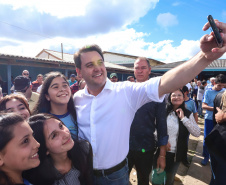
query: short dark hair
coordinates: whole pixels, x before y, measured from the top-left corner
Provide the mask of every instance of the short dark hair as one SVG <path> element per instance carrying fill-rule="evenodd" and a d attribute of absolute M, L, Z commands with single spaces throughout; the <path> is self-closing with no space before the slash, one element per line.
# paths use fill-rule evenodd
<path fill-rule="evenodd" d="M 201 83 L 203 86 L 207 83 L 204 79 Z"/>
<path fill-rule="evenodd" d="M 38 78 L 39 77 L 43 77 L 43 75 L 42 74 L 38 74 L 37 77 Z"/>
<path fill-rule="evenodd" d="M 222 74 L 220 74 L 216 76 L 215 81 L 216 84 L 221 83 L 226 83 L 226 76 Z"/>
<path fill-rule="evenodd" d="M 128 75 L 127 80 L 130 80 L 130 78 L 135 78 L 133 76 L 129 76 Z"/>
<path fill-rule="evenodd" d="M 81 54 L 84 53 L 88 52 L 95 51 L 98 53 L 99 53 L 103 60 L 104 62 L 104 57 L 101 49 L 98 45 L 94 44 L 95 45 L 87 45 L 83 47 L 80 49 L 79 50 L 79 51 L 74 54 L 74 60 L 76 67 L 77 68 L 81 69 Z"/>
<path fill-rule="evenodd" d="M 189 91 L 187 86 L 183 86 L 182 90 L 184 93 Z"/>

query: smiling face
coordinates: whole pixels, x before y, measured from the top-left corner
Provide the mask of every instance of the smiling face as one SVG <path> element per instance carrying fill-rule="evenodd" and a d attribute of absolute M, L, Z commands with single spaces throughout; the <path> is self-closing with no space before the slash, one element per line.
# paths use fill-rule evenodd
<path fill-rule="evenodd" d="M 71 96 L 71 91 L 69 86 L 67 82 L 64 78 L 60 77 L 57 77 L 53 79 L 48 89 L 48 94 L 45 95 L 47 100 L 50 101 L 51 107 L 54 105 L 67 105 Z"/>
<path fill-rule="evenodd" d="M 28 123 L 25 120 L 24 122 L 20 122 L 15 125 L 12 129 L 13 129 L 13 135 L 14 137 L 10 140 L 6 146 L 0 153 L 0 169 L 10 174 L 11 178 L 13 175 L 11 174 L 16 174 L 29 169 L 37 167 L 40 163 L 38 153 L 39 143 L 34 139 L 32 130 Z"/>
<path fill-rule="evenodd" d="M 6 102 L 6 112 L 14 112 L 19 114 L 20 115 L 26 120 L 30 117 L 30 114 L 26 107 L 23 103 L 16 99 L 12 99 Z"/>
<path fill-rule="evenodd" d="M 177 108 L 183 103 L 184 99 L 183 93 L 181 91 L 177 90 L 178 91 L 174 91 L 171 95 L 171 102 L 175 109 L 176 108 Z"/>
<path fill-rule="evenodd" d="M 66 126 L 62 124 L 62 122 L 56 119 L 49 119 L 45 121 L 44 128 L 44 133 L 45 137 L 46 145 L 48 152 L 47 154 L 50 154 L 51 156 L 56 155 L 54 156 L 67 153 L 74 145 L 74 141 L 72 140 L 71 135 L 67 127 Z"/>
<path fill-rule="evenodd" d="M 79 76 L 81 76 L 86 81 L 88 89 L 89 90 L 95 89 L 95 90 L 100 92 L 103 89 L 106 82 L 107 74 L 103 59 L 102 58 L 99 53 L 95 51 L 91 51 L 91 52 L 82 53 L 81 56 L 81 69 L 77 68 L 76 70 Z"/>
<path fill-rule="evenodd" d="M 142 59 L 139 59 L 135 61 L 134 66 L 134 74 L 137 82 L 143 82 L 148 80 L 149 79 L 149 75 L 151 72 L 151 66 L 150 68 L 146 60 Z"/>

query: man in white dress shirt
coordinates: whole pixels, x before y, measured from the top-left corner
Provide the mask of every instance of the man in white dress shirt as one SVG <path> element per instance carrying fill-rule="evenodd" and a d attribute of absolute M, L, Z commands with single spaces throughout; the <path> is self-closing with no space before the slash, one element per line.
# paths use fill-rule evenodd
<path fill-rule="evenodd" d="M 193 58 L 181 65 L 165 73 L 162 77 L 152 78 L 146 82 L 140 83 L 120 82 L 112 83 L 107 77 L 107 72 L 104 63 L 104 58 L 101 49 L 96 45 L 86 46 L 80 49 L 74 56 L 77 74 L 85 80 L 88 86 L 74 94 L 74 101 L 77 113 L 77 118 L 79 130 L 79 136 L 87 140 L 91 143 L 93 150 L 94 183 L 100 185 L 117 185 L 115 184 L 125 185 L 129 185 L 128 173 L 128 169 L 126 157 L 129 150 L 129 134 L 132 121 L 137 110 L 146 103 L 152 101 L 161 102 L 164 98 L 164 94 L 174 91 L 187 83 L 199 73 L 214 60 L 222 56 L 226 50 L 226 45 L 222 48 L 217 48 L 213 35 L 206 35 L 201 38 L 200 43 L 201 51 Z M 222 23 L 217 25 L 226 35 L 226 24 Z M 209 27 L 208 22 L 202 29 L 206 31 Z M 223 37 L 225 43 L 226 37 Z"/>

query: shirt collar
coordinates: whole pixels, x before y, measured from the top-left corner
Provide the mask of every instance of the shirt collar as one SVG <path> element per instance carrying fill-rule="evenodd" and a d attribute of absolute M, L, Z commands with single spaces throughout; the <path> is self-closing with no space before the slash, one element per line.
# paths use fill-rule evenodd
<path fill-rule="evenodd" d="M 105 90 L 113 90 L 114 88 L 114 84 L 115 83 L 111 82 L 107 77 L 105 85 L 102 91 L 100 92 L 103 92 Z M 87 86 L 86 84 L 84 91 L 85 89 L 85 94 L 88 95 L 92 95 L 90 94 L 89 93 L 87 89 Z"/>

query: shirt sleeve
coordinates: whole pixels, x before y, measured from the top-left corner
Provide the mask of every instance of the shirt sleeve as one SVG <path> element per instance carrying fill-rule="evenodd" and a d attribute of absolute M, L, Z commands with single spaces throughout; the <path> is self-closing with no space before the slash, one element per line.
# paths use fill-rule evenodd
<path fill-rule="evenodd" d="M 147 103 L 152 101 L 159 102 L 163 102 L 165 95 L 164 95 L 161 97 L 159 97 L 159 82 L 160 84 L 161 77 L 156 77 L 148 80 L 149 81 L 138 83 L 140 82 L 135 83 L 127 82 L 129 83 L 124 83 L 125 87 L 125 89 L 124 87 L 125 97 L 132 110 L 136 111 L 135 112 L 142 106 Z"/>
<path fill-rule="evenodd" d="M 209 100 L 208 102 L 208 90 L 204 93 L 203 102 L 208 104 Z"/>
<path fill-rule="evenodd" d="M 156 78 L 152 78 L 147 81 L 147 94 L 149 98 L 153 101 L 158 102 L 163 102 L 163 101 L 165 97 L 165 95 L 164 95 L 160 97 L 159 96 L 159 85 L 161 78 L 162 77 L 154 77 Z"/>
<path fill-rule="evenodd" d="M 186 116 L 181 120 L 184 125 L 193 136 L 198 137 L 200 136 L 201 129 L 200 128 L 197 124 L 193 115 L 194 114 L 190 114 L 189 118 L 186 117 Z"/>

